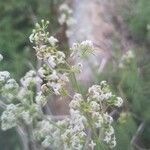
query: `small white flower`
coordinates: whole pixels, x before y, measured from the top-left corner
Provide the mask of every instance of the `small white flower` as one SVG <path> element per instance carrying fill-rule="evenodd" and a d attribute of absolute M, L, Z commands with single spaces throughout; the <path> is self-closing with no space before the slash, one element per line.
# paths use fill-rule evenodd
<path fill-rule="evenodd" d="M 0 84 L 2 81 L 2 83 L 9 79 L 10 77 L 10 73 L 7 71 L 0 71 Z"/>
<path fill-rule="evenodd" d="M 19 85 L 17 83 L 14 79 L 9 79 L 6 84 L 5 83 L 4 89 L 10 90 L 14 89 L 18 89 Z"/>
<path fill-rule="evenodd" d="M 109 93 L 106 93 L 104 97 L 106 98 L 104 99 L 108 99 L 112 97 L 112 93 L 111 92 L 107 92 Z"/>
<path fill-rule="evenodd" d="M 127 53 L 128 58 L 130 59 L 134 58 L 134 55 L 133 51 L 129 50 Z"/>
<path fill-rule="evenodd" d="M 62 64 L 65 63 L 65 57 L 66 57 L 64 53 L 65 52 L 57 51 L 56 54 L 56 60 L 58 64 Z"/>
<path fill-rule="evenodd" d="M 132 59 L 134 59 L 135 55 L 134 55 L 133 51 L 130 50 L 128 51 L 122 56 L 119 64 L 119 68 L 123 68 L 127 66 L 127 65 L 131 63 Z"/>
<path fill-rule="evenodd" d="M 32 33 L 29 37 L 30 42 L 33 43 L 34 39 L 34 33 Z"/>
<path fill-rule="evenodd" d="M 111 136 L 110 135 L 106 135 L 104 139 L 105 142 L 108 143 L 111 141 Z"/>
<path fill-rule="evenodd" d="M 33 70 L 31 70 L 27 72 L 23 78 L 20 79 L 22 80 L 20 80 L 22 85 L 25 87 L 27 87 L 31 85 L 32 84 L 36 84 L 36 80 L 37 82 L 36 77 L 36 72 Z"/>
<path fill-rule="evenodd" d="M 46 98 L 43 94 L 42 96 L 42 92 L 39 92 L 35 98 L 35 100 L 38 105 L 42 105 L 46 104 Z"/>
<path fill-rule="evenodd" d="M 31 115 L 29 112 L 30 111 L 22 111 L 20 115 L 21 115 L 26 124 L 31 124 L 32 120 Z"/>
<path fill-rule="evenodd" d="M 110 135 L 110 136 L 114 134 L 114 128 L 110 125 L 106 131 L 105 133 L 106 135 Z"/>
<path fill-rule="evenodd" d="M 94 150 L 94 148 L 96 145 L 97 144 L 93 142 L 93 141 L 92 139 L 90 143 L 89 144 L 89 148 L 90 146 L 91 150 Z"/>
<path fill-rule="evenodd" d="M 58 18 L 58 22 L 61 24 L 59 25 L 62 25 L 66 22 L 67 18 L 66 14 L 61 14 L 62 15 Z"/>
<path fill-rule="evenodd" d="M 44 78 L 46 73 L 46 71 L 42 66 L 38 71 L 38 72 L 40 76 L 40 77 Z"/>
<path fill-rule="evenodd" d="M 55 46 L 58 41 L 57 39 L 52 36 L 51 35 L 48 39 L 48 42 L 53 46 Z"/>
<path fill-rule="evenodd" d="M 114 136 L 111 141 L 110 144 L 110 148 L 114 148 L 116 145 L 116 140 L 115 136 Z"/>
<path fill-rule="evenodd" d="M 18 106 L 17 106 L 13 104 L 9 104 L 8 106 L 7 104 L 6 110 L 2 113 L 1 118 L 2 123 L 1 126 L 2 130 L 6 130 L 16 126 L 17 124 L 17 123 L 19 112 L 18 113 L 19 109 Z"/>
<path fill-rule="evenodd" d="M 56 66 L 55 57 L 51 55 L 49 55 L 48 59 L 48 63 L 52 69 L 53 68 Z"/>
<path fill-rule="evenodd" d="M 70 108 L 76 109 L 80 107 L 80 101 L 78 101 L 72 100 L 69 105 Z"/>
<path fill-rule="evenodd" d="M 77 64 L 71 67 L 73 72 L 77 73 L 81 73 L 83 68 L 83 65 L 80 63 Z"/>
<path fill-rule="evenodd" d="M 60 75 L 60 80 L 63 82 L 69 82 L 68 74 L 66 73 Z"/>
<path fill-rule="evenodd" d="M 98 111 L 100 109 L 100 105 L 96 102 L 95 101 L 91 101 L 90 103 L 90 107 L 92 111 Z"/>
<path fill-rule="evenodd" d="M 117 98 L 114 105 L 118 107 L 121 107 L 123 103 L 123 101 L 121 97 L 117 97 Z"/>
<path fill-rule="evenodd" d="M 52 81 L 57 80 L 59 79 L 57 72 L 55 71 L 57 70 L 53 70 L 52 75 L 51 73 L 48 77 L 49 80 L 54 80 Z"/>
<path fill-rule="evenodd" d="M 109 115 L 107 114 L 109 113 L 105 113 L 104 116 L 105 121 L 110 124 L 113 122 L 113 118 Z"/>
<path fill-rule="evenodd" d="M 103 117 L 99 112 L 93 111 L 92 113 L 92 117 L 95 121 L 95 123 L 94 123 L 96 128 L 101 128 L 104 122 L 104 118 Z"/>
<path fill-rule="evenodd" d="M 73 13 L 72 12 L 72 11 L 67 4 L 63 3 L 65 4 L 60 5 L 59 10 L 61 12 L 65 12 L 69 14 Z"/>
<path fill-rule="evenodd" d="M 51 88 L 52 86 L 52 90 L 53 89 L 55 94 L 58 95 L 60 94 L 61 84 L 60 83 L 50 82 L 52 83 L 49 82 L 48 84 Z"/>
<path fill-rule="evenodd" d="M 50 136 L 45 136 L 47 137 L 43 140 L 42 145 L 43 147 L 48 148 L 51 144 L 52 139 L 51 138 Z"/>
<path fill-rule="evenodd" d="M 93 49 L 93 45 L 92 41 L 88 40 L 84 40 L 86 41 L 81 42 L 81 45 L 85 47 L 89 47 L 89 48 Z"/>

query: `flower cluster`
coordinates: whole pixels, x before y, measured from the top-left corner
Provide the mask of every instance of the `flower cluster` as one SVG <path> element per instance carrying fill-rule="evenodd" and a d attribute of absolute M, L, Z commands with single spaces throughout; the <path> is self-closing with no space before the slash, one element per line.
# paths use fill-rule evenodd
<path fill-rule="evenodd" d="M 7 105 L 6 109 L 3 113 L 1 117 L 2 125 L 3 126 L 1 126 L 3 130 L 5 130 L 9 129 L 18 125 L 20 125 L 24 122 L 26 124 L 31 124 L 32 120 L 31 111 L 26 109 L 25 111 L 25 108 L 20 104 L 11 104 Z"/>
<path fill-rule="evenodd" d="M 108 106 L 116 106 L 120 107 L 123 103 L 122 99 L 112 94 L 108 85 L 105 81 L 102 81 L 100 85 L 95 85 L 89 88 L 88 93 L 86 99 L 80 94 L 76 92 L 72 100 L 69 105 L 70 109 L 70 117 L 65 119 L 61 121 L 57 121 L 53 124 L 51 123 L 52 119 L 48 118 L 47 120 L 39 122 L 35 131 L 35 135 L 36 139 L 41 140 L 42 140 L 42 144 L 46 147 L 51 146 L 56 149 L 59 149 L 62 144 L 64 149 L 73 149 L 80 150 L 84 148 L 85 146 L 86 140 L 88 136 L 88 129 L 90 128 L 92 133 L 90 138 L 90 142 L 88 143 L 88 147 L 92 149 L 96 146 L 97 141 L 95 141 L 95 137 L 98 138 L 97 140 L 105 143 L 111 148 L 115 147 L 116 143 L 114 131 L 114 129 L 112 125 L 113 121 L 113 118 L 108 114 L 107 110 Z M 99 133 L 95 131 L 99 130 Z"/>
<path fill-rule="evenodd" d="M 57 39 L 48 35 L 50 34 L 44 30 L 47 28 L 48 22 L 42 20 L 40 25 L 37 23 L 33 32 L 30 36 L 30 42 L 35 44 L 34 45 L 38 60 L 42 61 L 42 66 L 37 71 L 31 70 L 25 74 L 25 76 L 20 80 L 21 84 L 20 86 L 15 80 L 11 78 L 9 72 L 5 71 L 0 71 L 0 86 L 1 96 L 8 104 L 5 111 L 1 115 L 2 129 L 6 130 L 19 125 L 25 124 L 33 126 L 33 137 L 44 147 L 49 147 L 53 149 L 60 149 L 60 147 L 65 150 L 72 150 L 93 149 L 101 143 L 106 144 L 112 149 L 116 144 L 114 129 L 112 125 L 114 119 L 109 115 L 108 108 L 117 107 L 121 107 L 123 103 L 123 100 L 112 93 L 111 90 L 106 81 L 102 81 L 99 85 L 94 85 L 89 88 L 86 95 L 81 94 L 80 87 L 77 94 L 76 92 L 73 97 L 69 93 L 66 89 L 65 86 L 69 79 L 69 74 L 73 76 L 76 83 L 75 73 L 81 72 L 82 64 L 72 66 L 67 63 L 65 53 L 58 50 Z M 43 108 L 47 102 L 47 96 L 50 94 L 59 95 L 61 98 L 64 94 L 72 98 L 72 99 L 69 105 L 70 113 L 65 119 L 60 120 L 56 120 L 55 116 L 47 115 Z M 87 40 L 80 43 L 75 43 L 71 49 L 73 52 L 71 56 L 77 55 L 81 57 L 93 52 L 94 48 L 92 42 Z M 69 8 L 63 6 L 61 10 L 69 11 Z M 37 85 L 40 86 L 40 91 L 36 90 Z"/>
<path fill-rule="evenodd" d="M 10 77 L 10 73 L 7 71 L 0 71 L 0 91 L 2 99 L 6 99 L 4 100 L 8 102 L 12 102 L 12 101 L 15 97 L 16 93 L 17 94 L 19 86 L 16 81 L 12 78 Z"/>
<path fill-rule="evenodd" d="M 62 4 L 62 6 L 61 4 L 59 8 L 60 16 L 58 19 L 58 23 L 59 21 L 60 25 L 62 25 L 66 24 L 68 28 L 71 28 L 69 27 L 77 22 L 75 20 L 72 16 L 72 11 L 67 4 Z M 70 35 L 72 35 L 72 34 L 71 30 L 67 29 L 66 34 L 68 38 Z"/>
<path fill-rule="evenodd" d="M 123 68 L 129 65 L 135 57 L 134 53 L 132 53 L 134 52 L 130 50 L 128 51 L 123 55 L 119 64 L 119 68 Z"/>
<path fill-rule="evenodd" d="M 6 130 L 11 128 L 17 125 L 17 121 L 18 115 L 20 112 L 19 107 L 15 106 L 17 105 L 11 104 L 9 105 L 8 105 L 6 109 L 3 113 L 1 117 L 2 123 L 2 127 L 1 125 L 2 129 L 2 130 Z"/>
<path fill-rule="evenodd" d="M 32 85 L 41 84 L 42 82 L 42 80 L 37 76 L 35 71 L 34 70 L 30 70 L 30 71 L 26 73 L 26 75 L 22 78 L 21 79 L 21 83 L 23 87 L 32 87 Z"/>
<path fill-rule="evenodd" d="M 35 46 L 33 47 L 36 51 L 37 55 L 38 58 L 44 61 L 44 65 L 38 70 L 38 73 L 40 77 L 43 81 L 42 87 L 42 91 L 44 91 L 44 92 L 48 90 L 49 92 L 49 90 L 58 95 L 60 95 L 61 92 L 67 81 L 68 83 L 68 80 L 67 73 L 61 68 L 65 67 L 66 63 L 65 58 L 66 60 L 66 54 L 65 56 L 64 52 L 60 51 L 57 50 L 57 46 L 58 40 L 52 36 L 49 36 L 49 32 L 45 32 L 45 28 L 47 27 L 48 22 L 44 22 L 42 19 L 41 24 L 37 24 L 35 29 L 34 29 L 32 34 L 29 36 L 33 38 L 30 38 L 30 42 L 34 42 Z"/>
<path fill-rule="evenodd" d="M 87 119 L 82 115 L 80 111 L 72 109 L 70 109 L 70 114 L 69 125 L 67 129 L 65 131 L 61 136 L 64 144 L 64 149 L 75 149 L 79 150 L 83 149 L 86 138 L 86 129 Z"/>
<path fill-rule="evenodd" d="M 74 56 L 79 55 L 81 57 L 87 56 L 92 53 L 93 53 L 94 49 L 93 43 L 91 41 L 87 40 L 85 41 L 84 41 L 80 43 L 74 43 L 71 49 L 72 53 L 71 52 L 71 56 Z"/>
<path fill-rule="evenodd" d="M 42 119 L 44 120 L 38 122 L 35 129 L 34 130 L 34 138 L 39 141 L 41 141 L 42 146 L 46 148 L 49 147 L 53 148 L 54 149 L 60 149 L 60 146 L 61 148 L 63 144 L 61 138 L 61 132 L 63 132 L 63 128 L 67 126 L 67 121 L 59 121 L 55 123 L 51 118 L 46 116 L 46 119 Z"/>
<path fill-rule="evenodd" d="M 0 74 L 0 85 L 1 97 L 5 103 L 9 104 L 7 106 L 6 104 L 6 109 L 3 113 L 1 117 L 1 121 L 2 123 L 1 125 L 3 130 L 6 130 L 16 126 L 20 124 L 20 126 L 23 122 L 26 124 L 31 124 L 32 120 L 33 120 L 34 116 L 38 116 L 36 111 L 40 111 L 40 109 L 37 104 L 36 105 L 33 101 L 33 89 L 32 87 L 38 83 L 39 79 L 38 77 L 37 79 L 36 72 L 32 70 L 28 72 L 27 72 L 25 76 L 21 79 L 21 86 L 12 78 L 10 77 L 10 73 L 6 71 L 1 71 Z"/>
<path fill-rule="evenodd" d="M 79 94 L 75 94 L 74 98 L 71 102 L 70 104 L 70 108 L 73 109 L 77 110 L 86 118 L 87 122 L 86 124 L 89 124 L 90 127 L 95 129 L 99 129 L 99 134 L 101 135 L 97 135 L 95 136 L 102 138 L 98 140 L 104 139 L 104 143 L 105 141 L 112 149 L 116 144 L 114 130 L 112 126 L 113 119 L 107 112 L 107 108 L 110 106 L 118 106 L 118 107 L 122 106 L 123 100 L 119 97 L 115 97 L 117 96 L 113 95 L 106 81 L 102 81 L 100 85 L 93 85 L 93 86 L 89 88 L 88 92 L 87 96 L 88 95 L 86 99 L 83 99 L 81 95 Z"/>

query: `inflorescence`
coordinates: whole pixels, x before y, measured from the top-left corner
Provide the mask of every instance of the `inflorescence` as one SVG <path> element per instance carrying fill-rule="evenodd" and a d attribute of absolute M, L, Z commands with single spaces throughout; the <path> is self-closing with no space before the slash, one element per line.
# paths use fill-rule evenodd
<path fill-rule="evenodd" d="M 6 130 L 24 124 L 33 126 L 33 135 L 34 139 L 40 142 L 43 147 L 50 147 L 53 149 L 60 149 L 61 146 L 65 150 L 72 150 L 93 149 L 101 143 L 106 145 L 111 148 L 115 147 L 116 141 L 113 125 L 113 119 L 111 115 L 109 115 L 108 108 L 121 107 L 123 103 L 123 99 L 114 95 L 106 81 L 102 81 L 99 85 L 93 85 L 88 89 L 87 94 L 83 95 L 80 90 L 75 92 L 68 107 L 70 108 L 70 115 L 61 120 L 56 120 L 52 117 L 44 113 L 42 108 L 47 104 L 48 97 L 50 94 L 60 96 L 58 97 L 68 96 L 69 92 L 66 87 L 67 83 L 72 81 L 70 81 L 69 75 L 77 73 L 75 70 L 81 71 L 82 63 L 75 66 L 72 66 L 68 63 L 64 52 L 58 50 L 59 46 L 58 47 L 59 40 L 52 36 L 45 30 L 50 22 L 42 20 L 41 23 L 36 23 L 35 28 L 29 38 L 31 43 L 34 45 L 33 47 L 36 52 L 37 57 L 43 64 L 37 71 L 31 70 L 20 80 L 22 84 L 18 84 L 12 77 L 11 79 L 9 72 L 5 71 L 0 71 L 0 84 L 1 98 L 7 103 L 6 110 L 2 113 L 1 120 L 1 126 L 3 130 Z M 75 56 L 79 52 L 81 57 L 85 54 L 89 54 L 94 51 L 94 47 L 91 41 L 86 40 L 80 43 L 74 43 L 71 49 L 71 53 L 70 57 Z M 64 12 L 58 21 L 62 24 L 67 20 L 67 24 L 70 24 L 67 18 L 72 12 L 67 6 L 61 6 L 60 10 Z M 40 91 L 36 90 L 37 85 L 40 86 Z M 0 54 L 0 59 L 4 58 Z"/>

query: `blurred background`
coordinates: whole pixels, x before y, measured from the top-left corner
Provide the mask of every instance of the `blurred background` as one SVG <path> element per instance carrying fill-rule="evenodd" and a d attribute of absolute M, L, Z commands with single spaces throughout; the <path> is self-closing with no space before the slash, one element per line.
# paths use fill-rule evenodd
<path fill-rule="evenodd" d="M 49 31 L 53 36 L 56 32 L 56 37 L 58 36 L 60 41 L 60 45 L 67 50 L 67 47 L 74 41 L 89 39 L 93 41 L 97 47 L 98 54 L 97 55 L 97 60 L 92 60 L 94 66 L 92 69 L 92 80 L 89 75 L 86 77 L 89 82 L 99 83 L 102 79 L 108 81 L 112 87 L 113 91 L 117 93 L 124 98 L 125 102 L 124 106 L 121 110 L 117 110 L 117 119 L 115 123 L 117 143 L 116 150 L 146 150 L 150 149 L 150 50 L 149 52 L 150 44 L 150 0 L 73 0 L 67 1 L 67 2 L 73 10 L 73 15 L 77 22 L 71 29 L 75 34 L 67 38 L 64 32 L 64 28 L 60 27 L 57 19 L 59 15 L 58 6 L 65 1 L 63 0 L 0 0 L 0 53 L 4 56 L 4 60 L 0 64 L 1 70 L 8 70 L 17 81 L 30 69 L 34 66 L 36 68 L 36 57 L 28 38 L 31 33 L 34 26 L 34 23 L 42 19 L 50 20 Z M 5 132 L 0 130 L 0 150 L 20 150 L 22 149 L 20 140 L 14 128 Z M 132 51 L 133 55 L 122 68 L 121 62 L 128 51 Z M 96 68 L 94 64 L 98 64 Z"/>

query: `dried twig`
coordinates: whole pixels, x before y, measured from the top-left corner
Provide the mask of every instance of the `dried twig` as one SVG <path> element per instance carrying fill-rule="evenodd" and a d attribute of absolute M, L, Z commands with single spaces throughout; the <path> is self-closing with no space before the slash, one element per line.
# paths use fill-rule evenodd
<path fill-rule="evenodd" d="M 131 142 L 131 146 L 135 147 L 135 148 L 140 150 L 144 150 L 144 149 L 140 147 L 137 143 L 138 138 L 142 133 L 144 129 L 146 123 L 144 122 L 142 122 L 138 128 L 135 134 L 132 138 Z"/>

